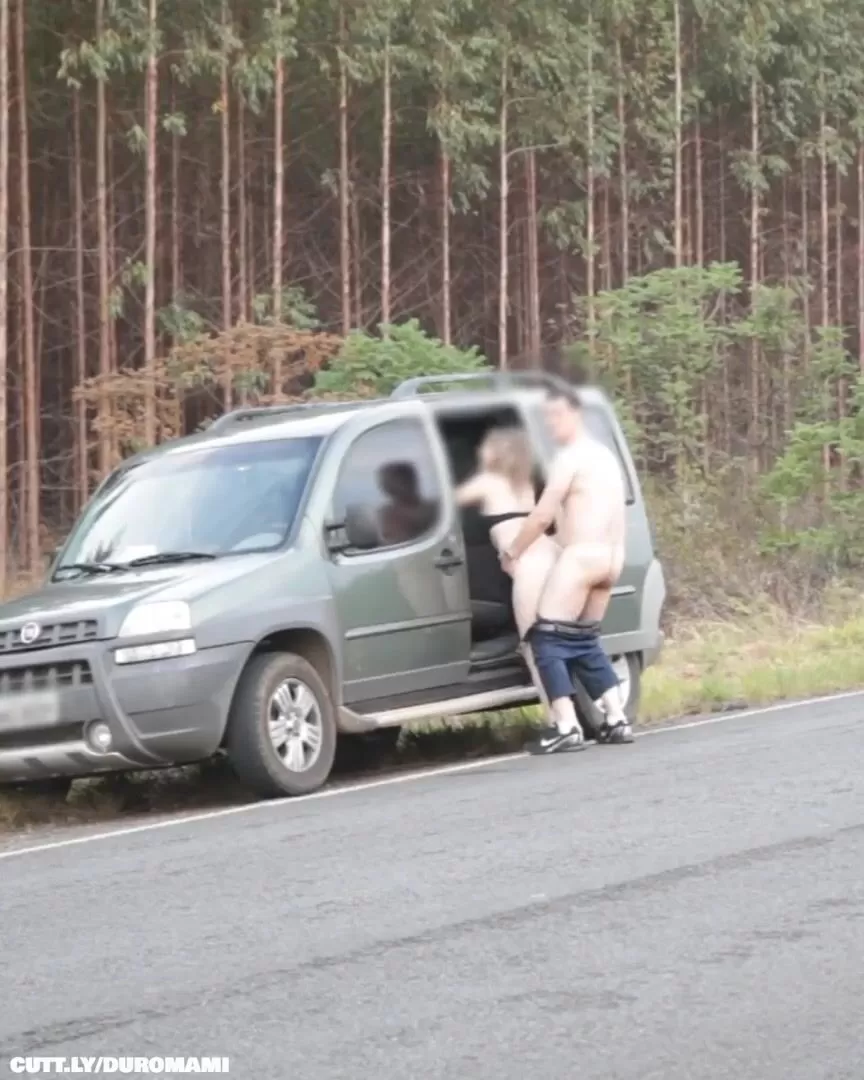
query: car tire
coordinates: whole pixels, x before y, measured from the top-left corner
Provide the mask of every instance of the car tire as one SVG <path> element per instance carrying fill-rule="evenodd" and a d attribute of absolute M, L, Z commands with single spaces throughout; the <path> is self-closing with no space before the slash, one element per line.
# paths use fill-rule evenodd
<path fill-rule="evenodd" d="M 301 656 L 281 652 L 257 654 L 251 658 L 240 679 L 230 711 L 225 743 L 226 756 L 241 782 L 263 799 L 310 794 L 323 786 L 331 772 L 335 754 L 337 730 L 334 708 L 327 685 L 313 665 Z"/>
<path fill-rule="evenodd" d="M 632 653 L 612 658 L 613 666 L 621 681 L 627 688 L 627 698 L 625 704 L 625 712 L 631 724 L 637 723 L 641 698 L 641 682 L 642 664 L 640 654 Z"/>

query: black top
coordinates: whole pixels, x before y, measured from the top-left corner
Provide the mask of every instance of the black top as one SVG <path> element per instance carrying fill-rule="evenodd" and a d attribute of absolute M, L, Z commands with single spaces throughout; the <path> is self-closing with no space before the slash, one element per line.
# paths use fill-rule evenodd
<path fill-rule="evenodd" d="M 483 522 L 490 528 L 507 521 L 520 518 L 526 518 L 529 516 L 528 512 L 509 512 L 496 515 L 482 515 Z"/>

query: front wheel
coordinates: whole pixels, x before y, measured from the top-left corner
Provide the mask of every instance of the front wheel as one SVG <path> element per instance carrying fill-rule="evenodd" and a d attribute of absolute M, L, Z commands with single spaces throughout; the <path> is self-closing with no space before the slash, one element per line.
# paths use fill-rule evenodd
<path fill-rule="evenodd" d="M 303 657 L 287 653 L 265 653 L 252 657 L 241 677 L 231 708 L 225 746 L 227 756 L 240 781 L 263 798 L 309 794 L 322 786 L 330 775 L 335 754 L 337 729 L 334 710 L 327 686 L 315 668 Z"/>
<path fill-rule="evenodd" d="M 631 724 L 635 724 L 638 719 L 638 714 L 641 697 L 641 674 L 642 670 L 641 659 L 638 654 L 633 653 L 612 658 L 612 667 L 619 679 L 620 691 L 626 715 Z"/>

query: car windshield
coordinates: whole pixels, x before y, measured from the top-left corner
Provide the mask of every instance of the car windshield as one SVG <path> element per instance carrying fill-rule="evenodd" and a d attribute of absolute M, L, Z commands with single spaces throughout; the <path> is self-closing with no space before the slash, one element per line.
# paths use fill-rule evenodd
<path fill-rule="evenodd" d="M 276 549 L 285 539 L 294 521 L 321 438 L 295 438 L 283 440 L 219 446 L 166 456 L 114 473 L 86 510 L 71 537 L 56 571 L 92 568 L 110 569 L 133 562 L 155 563 L 187 558 L 209 558 L 231 553 Z"/>

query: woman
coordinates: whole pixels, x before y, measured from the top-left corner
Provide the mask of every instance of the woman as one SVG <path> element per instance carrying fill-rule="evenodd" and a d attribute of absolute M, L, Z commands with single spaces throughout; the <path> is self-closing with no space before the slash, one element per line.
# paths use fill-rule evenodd
<path fill-rule="evenodd" d="M 485 438 L 478 452 L 480 469 L 476 475 L 458 487 L 455 494 L 458 506 L 477 505 L 490 529 L 490 538 L 499 553 L 507 549 L 519 532 L 524 518 L 528 516 L 535 504 L 531 443 L 519 428 L 494 429 Z M 536 670 L 530 649 L 524 642 L 525 635 L 536 620 L 540 594 L 559 553 L 558 546 L 551 537 L 543 535 L 527 548 L 514 567 L 512 601 L 517 630 L 523 643 L 522 648 L 533 679 L 547 708 L 548 703 Z"/>

